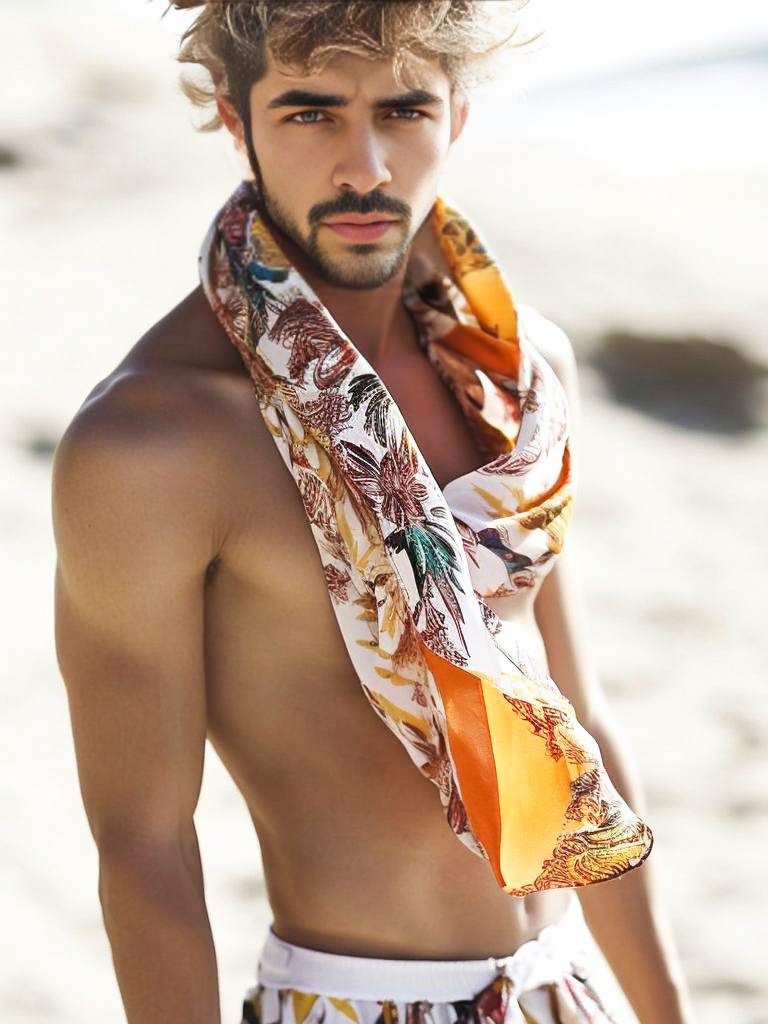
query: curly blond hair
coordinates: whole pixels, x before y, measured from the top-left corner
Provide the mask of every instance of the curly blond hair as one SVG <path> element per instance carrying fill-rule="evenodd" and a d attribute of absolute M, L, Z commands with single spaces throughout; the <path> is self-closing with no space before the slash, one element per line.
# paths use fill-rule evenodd
<path fill-rule="evenodd" d="M 265 73 L 267 45 L 274 59 L 301 74 L 318 73 L 338 54 L 348 53 L 372 58 L 391 58 L 397 83 L 411 88 L 408 63 L 409 55 L 439 63 L 454 90 L 467 91 L 495 77 L 509 51 L 527 46 L 541 34 L 518 42 L 519 12 L 529 0 L 167 0 L 169 9 L 187 10 L 201 7 L 200 13 L 182 37 L 178 61 L 203 67 L 209 80 L 202 84 L 182 77 L 182 90 L 197 107 L 211 108 L 217 94 L 226 96 L 245 123 L 251 85 Z M 198 129 L 210 132 L 222 126 L 217 112 Z"/>

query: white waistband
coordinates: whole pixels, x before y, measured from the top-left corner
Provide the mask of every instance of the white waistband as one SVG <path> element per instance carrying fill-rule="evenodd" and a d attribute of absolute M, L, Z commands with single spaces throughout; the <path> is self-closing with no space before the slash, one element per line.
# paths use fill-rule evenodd
<path fill-rule="evenodd" d="M 262 951 L 258 969 L 258 982 L 267 988 L 290 989 L 336 998 L 370 1000 L 390 1000 L 399 1002 L 432 1001 L 452 1001 L 472 998 L 502 973 L 511 979 L 515 991 L 522 992 L 556 981 L 568 970 L 574 957 L 578 957 L 583 943 L 585 925 L 578 898 L 573 894 L 571 906 L 559 921 L 545 927 L 537 937 L 524 943 L 507 957 L 456 961 L 430 961 L 382 959 L 332 954 L 301 947 L 285 942 L 270 931 Z"/>

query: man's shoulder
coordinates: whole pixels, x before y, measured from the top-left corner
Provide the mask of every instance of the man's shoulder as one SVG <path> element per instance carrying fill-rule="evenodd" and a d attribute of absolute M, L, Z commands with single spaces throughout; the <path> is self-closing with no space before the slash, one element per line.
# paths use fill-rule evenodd
<path fill-rule="evenodd" d="M 177 539 L 188 538 L 188 548 L 204 537 L 213 509 L 200 495 L 200 482 L 210 478 L 209 456 L 192 427 L 192 406 L 189 389 L 156 375 L 127 371 L 101 381 L 68 425 L 55 450 L 52 483 L 54 526 L 60 546 L 75 545 L 79 553 L 89 534 L 91 546 L 115 545 L 130 554 L 147 548 L 146 539 L 162 541 L 173 524 Z M 83 536 L 74 538 L 75 525 Z"/>
<path fill-rule="evenodd" d="M 159 517 L 184 518 L 191 528 L 196 521 L 203 533 L 223 512 L 227 490 L 232 487 L 231 465 L 242 431 L 249 382 L 230 360 L 226 338 L 211 346 L 210 325 L 200 322 L 194 307 L 183 303 L 155 325 L 137 343 L 115 369 L 93 387 L 61 436 L 54 457 L 54 503 L 64 502 L 92 516 L 96 508 L 111 516 L 135 514 L 150 528 Z"/>
<path fill-rule="evenodd" d="M 576 365 L 575 355 L 572 343 L 568 335 L 562 327 L 542 314 L 537 308 L 526 304 L 517 304 L 517 310 L 521 327 L 525 335 L 554 371 L 564 384 L 573 377 Z"/>
<path fill-rule="evenodd" d="M 113 371 L 93 388 L 68 425 L 57 446 L 56 457 L 77 455 L 80 459 L 113 458 L 128 463 L 141 463 L 149 458 L 160 458 L 182 446 L 187 459 L 199 440 L 205 419 L 210 416 L 210 406 L 205 400 L 205 387 L 191 374 L 165 371 L 158 368 L 129 367 Z"/>
<path fill-rule="evenodd" d="M 233 403 L 242 398 L 247 381 L 239 354 L 231 345 L 198 287 L 161 319 L 151 326 L 124 356 L 120 363 L 91 389 L 65 431 L 59 446 L 80 448 L 92 454 L 104 450 L 127 457 L 176 454 L 180 445 L 188 458 L 203 456 L 214 447 L 211 443 L 220 433 L 235 429 Z"/>

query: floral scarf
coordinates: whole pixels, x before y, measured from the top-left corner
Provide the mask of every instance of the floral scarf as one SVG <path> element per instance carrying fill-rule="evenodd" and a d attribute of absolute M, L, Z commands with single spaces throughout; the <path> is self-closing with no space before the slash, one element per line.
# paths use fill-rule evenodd
<path fill-rule="evenodd" d="M 403 293 L 429 359 L 457 401 L 488 464 L 439 488 L 386 386 L 280 248 L 262 216 L 255 185 L 243 181 L 214 219 L 200 253 L 201 280 L 212 307 L 250 374 L 264 421 L 299 491 L 317 547 L 339 627 L 366 698 L 422 773 L 436 785 L 451 828 L 461 841 L 488 860 L 500 886 L 514 896 L 605 880 L 638 865 L 651 849 L 652 833 L 621 799 L 606 774 L 596 742 L 576 720 L 573 709 L 550 678 L 523 649 L 511 625 L 497 618 L 484 598 L 513 595 L 530 586 L 561 548 L 571 510 L 571 474 L 567 400 L 555 374 L 534 348 L 496 264 L 464 216 L 437 198 L 426 225 L 449 270 L 448 277 L 421 259 L 418 285 L 409 262 Z"/>

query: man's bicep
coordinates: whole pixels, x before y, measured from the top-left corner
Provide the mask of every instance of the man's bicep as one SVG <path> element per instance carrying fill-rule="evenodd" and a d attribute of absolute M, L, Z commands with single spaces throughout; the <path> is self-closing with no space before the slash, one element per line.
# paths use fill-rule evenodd
<path fill-rule="evenodd" d="M 58 448 L 54 470 L 54 525 L 58 554 L 55 589 L 57 657 L 67 689 L 81 786 L 89 823 L 101 851 L 175 844 L 191 820 L 200 787 L 205 734 L 205 691 L 203 645 L 203 597 L 206 556 L 194 509 L 189 508 L 184 474 L 152 443 L 124 444 L 125 438 L 97 438 L 93 430 L 73 429 Z"/>

